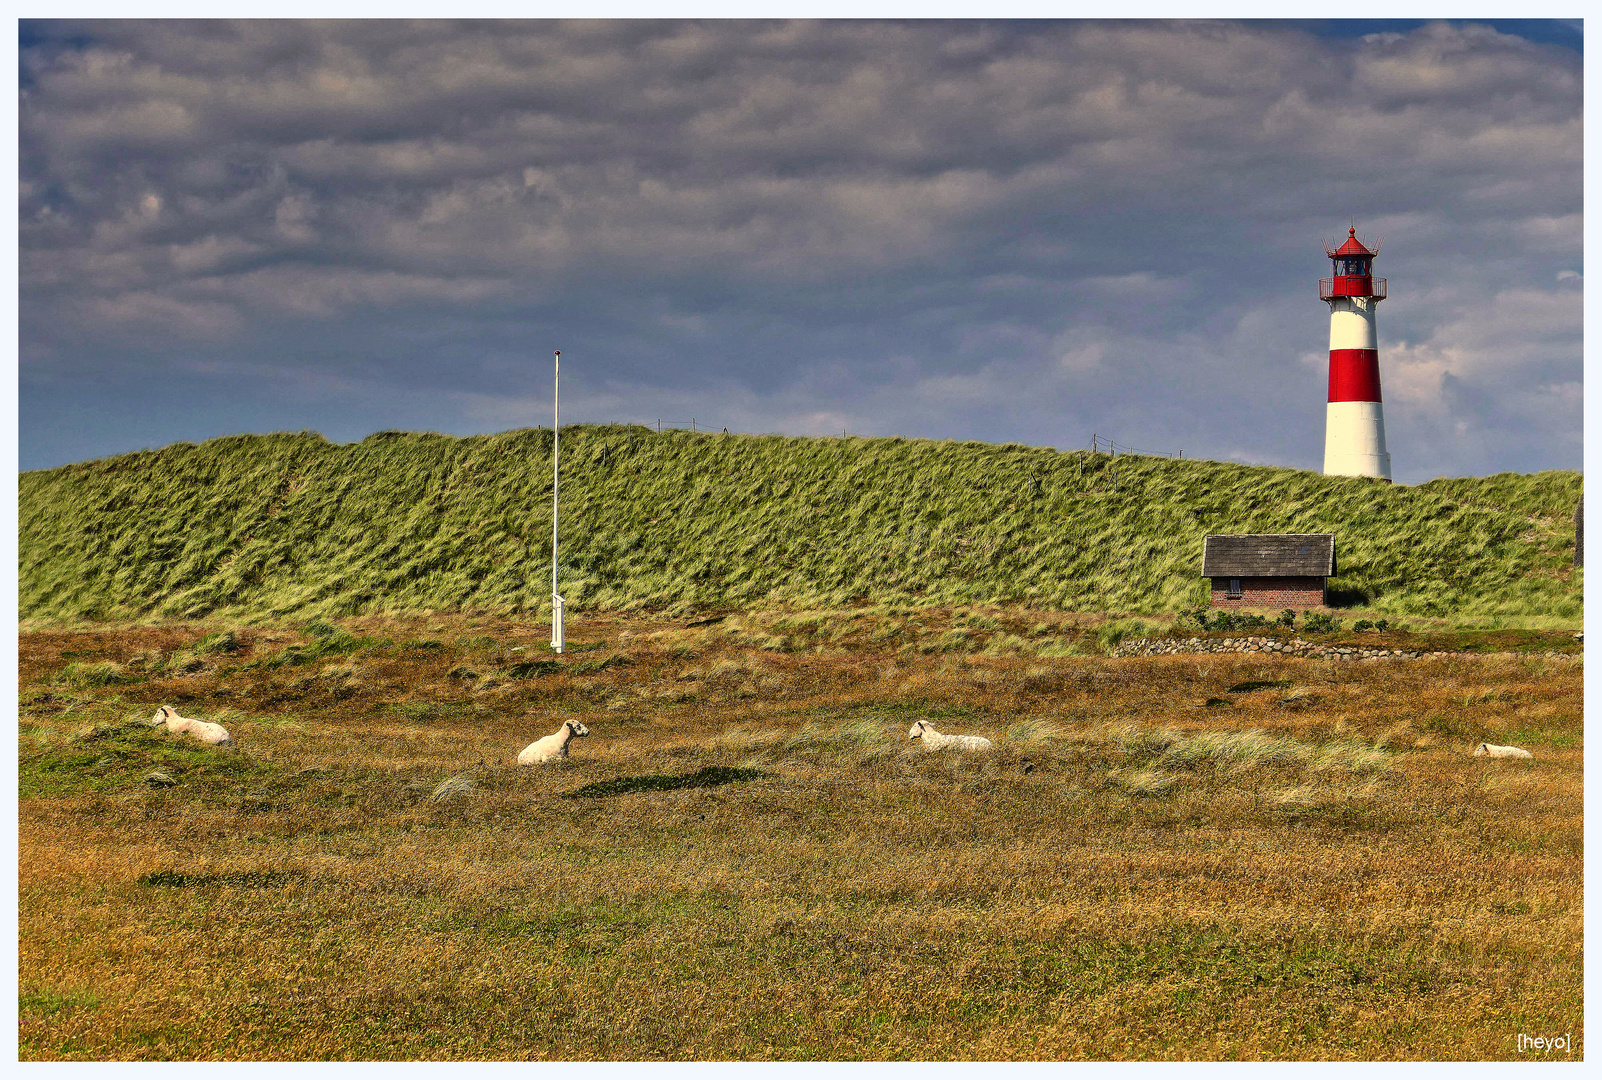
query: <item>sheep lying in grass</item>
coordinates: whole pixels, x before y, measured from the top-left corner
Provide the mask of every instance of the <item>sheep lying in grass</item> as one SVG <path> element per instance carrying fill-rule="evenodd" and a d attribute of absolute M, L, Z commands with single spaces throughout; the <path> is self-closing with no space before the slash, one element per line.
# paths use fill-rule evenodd
<path fill-rule="evenodd" d="M 161 727 L 164 723 L 168 730 L 172 732 L 190 735 L 205 744 L 219 746 L 233 746 L 233 741 L 227 730 L 218 724 L 195 719 L 181 717 L 173 707 L 161 706 L 151 721 L 152 726 Z"/>
<path fill-rule="evenodd" d="M 517 759 L 519 765 L 531 765 L 567 759 L 572 738 L 590 735 L 589 729 L 578 720 L 567 720 L 558 731 L 535 741 L 521 751 Z"/>
<path fill-rule="evenodd" d="M 1481 743 L 1473 750 L 1473 756 L 1480 757 L 1503 758 L 1528 759 L 1534 757 L 1529 751 L 1515 746 Z"/>
<path fill-rule="evenodd" d="M 981 736 L 969 735 L 946 735 L 937 731 L 925 720 L 919 720 L 909 730 L 909 739 L 921 739 L 925 749 L 931 751 L 950 746 L 965 750 L 976 751 L 988 750 L 992 748 L 991 741 Z"/>

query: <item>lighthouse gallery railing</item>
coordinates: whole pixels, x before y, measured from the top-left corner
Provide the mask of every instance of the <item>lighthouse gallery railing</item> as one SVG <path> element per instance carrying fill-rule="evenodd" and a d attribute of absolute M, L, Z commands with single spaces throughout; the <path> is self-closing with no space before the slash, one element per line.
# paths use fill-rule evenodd
<path fill-rule="evenodd" d="M 1319 285 L 1320 300 L 1327 300 L 1338 297 L 1364 297 L 1371 296 L 1378 299 L 1384 299 L 1387 295 L 1387 278 L 1370 278 L 1355 276 L 1347 276 L 1321 279 Z"/>

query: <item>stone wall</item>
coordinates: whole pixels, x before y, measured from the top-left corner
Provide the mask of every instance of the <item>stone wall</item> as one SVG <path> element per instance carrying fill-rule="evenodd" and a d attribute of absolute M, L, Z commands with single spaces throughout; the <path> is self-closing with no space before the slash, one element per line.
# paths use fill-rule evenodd
<path fill-rule="evenodd" d="M 1227 638 L 1143 638 L 1123 642 L 1112 650 L 1110 655 L 1116 657 L 1211 653 L 1259 653 L 1347 661 L 1459 656 L 1518 655 L 1579 659 L 1579 655 L 1555 651 L 1524 654 L 1463 654 L 1441 651 L 1410 650 L 1353 644 L 1326 644 L 1307 641 L 1298 637 L 1289 639 L 1263 636 L 1244 636 Z"/>

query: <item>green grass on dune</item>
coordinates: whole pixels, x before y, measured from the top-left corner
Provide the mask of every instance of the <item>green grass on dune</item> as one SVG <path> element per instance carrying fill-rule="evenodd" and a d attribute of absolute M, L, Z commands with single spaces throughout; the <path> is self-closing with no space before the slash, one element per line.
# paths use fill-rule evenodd
<path fill-rule="evenodd" d="M 1510 474 L 1400 486 L 1285 469 L 1135 457 L 1118 457 L 1115 490 L 1107 456 L 1022 446 L 916 440 L 717 435 L 612 425 L 562 429 L 562 589 L 569 602 L 588 609 L 996 603 L 1065 610 L 1153 613 L 1203 604 L 1207 591 L 1199 574 L 1202 537 L 1212 532 L 1334 532 L 1341 574 L 1330 583 L 1339 601 L 1395 614 L 1580 617 L 1582 577 L 1572 569 L 1572 513 L 1583 486 L 1579 472 Z M 548 609 L 552 432 L 522 430 L 467 438 L 390 431 L 342 446 L 311 433 L 227 437 L 20 475 L 20 617 L 47 620 L 201 617 L 282 618 L 435 610 L 531 613 Z"/>

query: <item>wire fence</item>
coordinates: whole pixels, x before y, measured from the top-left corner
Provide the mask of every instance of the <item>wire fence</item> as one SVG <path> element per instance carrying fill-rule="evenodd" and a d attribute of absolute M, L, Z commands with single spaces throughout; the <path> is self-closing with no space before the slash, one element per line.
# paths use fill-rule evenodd
<path fill-rule="evenodd" d="M 665 430 L 689 430 L 697 433 L 712 434 L 741 434 L 745 432 L 731 429 L 727 426 L 693 417 L 687 420 L 669 419 L 614 421 L 606 422 L 616 426 L 642 425 L 659 432 Z M 845 438 L 851 437 L 847 429 L 843 428 L 840 437 Z M 825 435 L 808 437 L 836 437 L 830 432 Z"/>
<path fill-rule="evenodd" d="M 691 416 L 688 420 L 659 418 L 651 421 L 612 421 L 611 423 L 622 426 L 640 424 L 659 432 L 665 430 L 685 430 L 707 434 L 741 434 L 726 427 Z M 1147 456 L 1179 460 L 1185 460 L 1185 450 L 1165 451 L 1137 447 L 1092 433 L 1091 453 L 1106 453 L 1114 457 L 1125 455 Z M 840 438 L 851 438 L 849 431 L 843 427 Z M 814 437 L 834 437 L 832 432 L 827 435 Z"/>
<path fill-rule="evenodd" d="M 1115 457 L 1120 453 L 1183 460 L 1185 451 L 1181 449 L 1176 452 L 1161 451 L 1135 447 L 1120 443 L 1110 437 L 1101 440 L 1099 434 L 1093 433 L 1091 451 L 1095 453 L 1106 452 Z"/>

